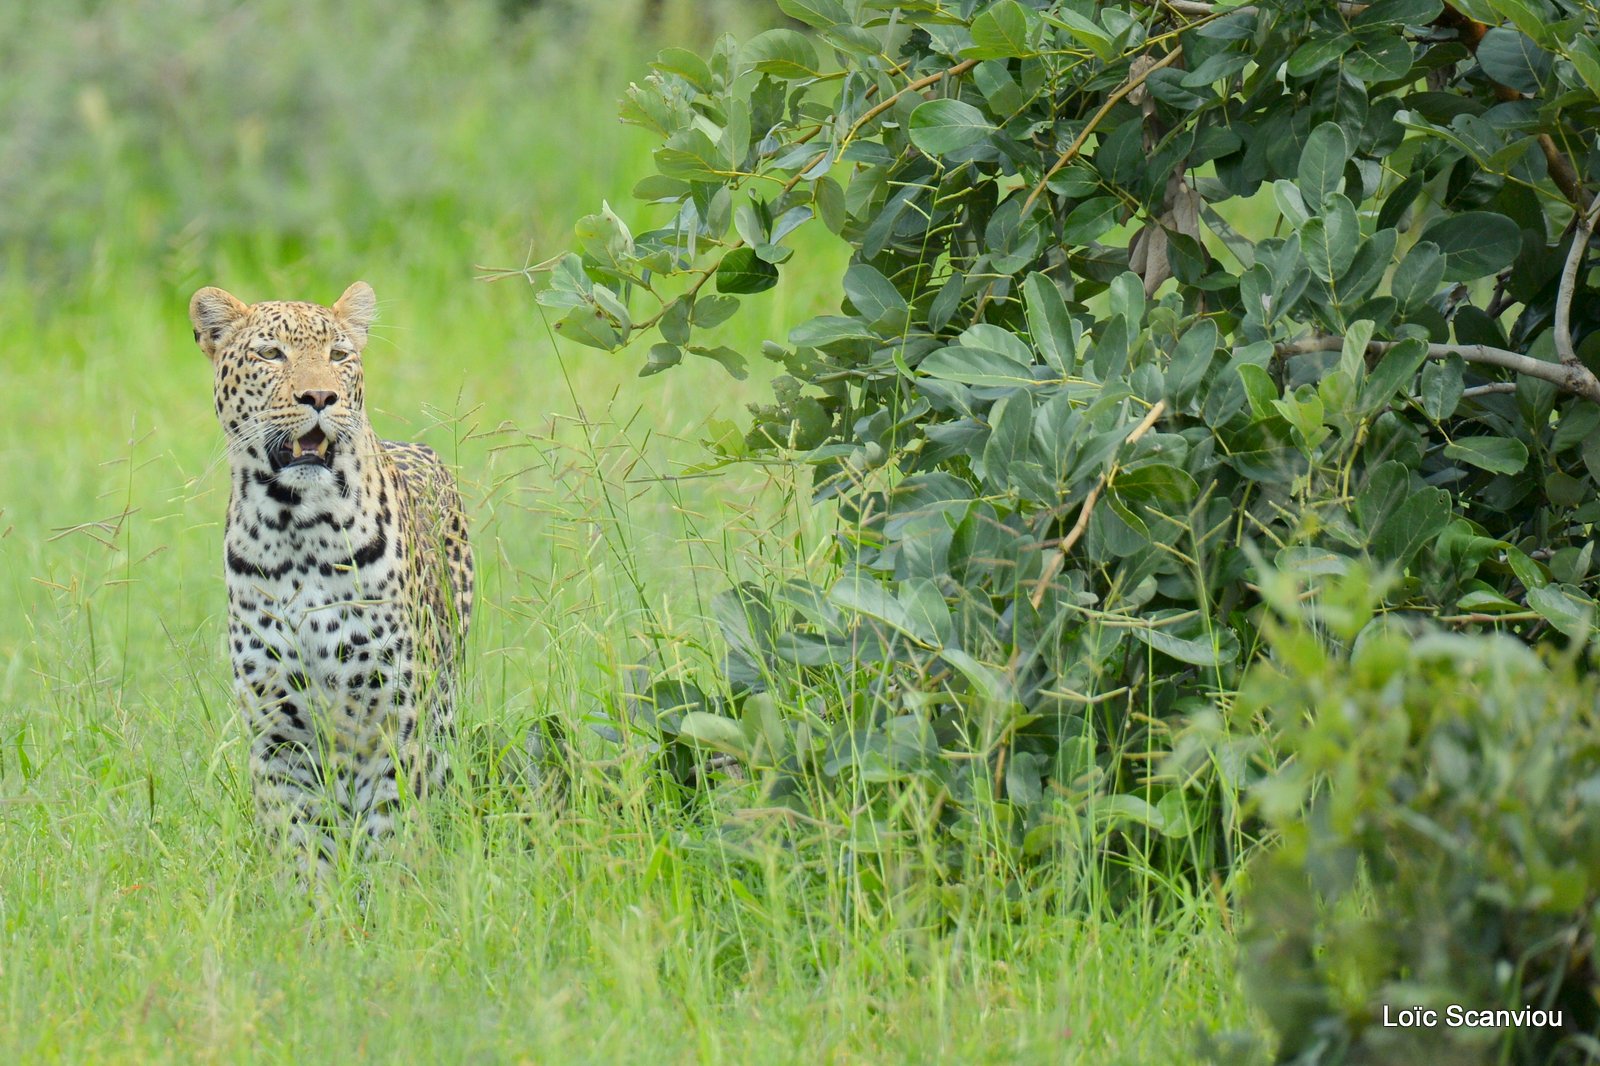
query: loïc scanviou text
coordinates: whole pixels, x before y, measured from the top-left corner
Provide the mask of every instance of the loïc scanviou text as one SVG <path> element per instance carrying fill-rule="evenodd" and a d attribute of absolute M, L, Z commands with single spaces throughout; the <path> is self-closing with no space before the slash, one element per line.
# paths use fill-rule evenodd
<path fill-rule="evenodd" d="M 1405 1028 L 1470 1028 L 1475 1027 L 1560 1028 L 1563 1024 L 1563 1011 L 1525 1006 L 1519 1009 L 1475 1009 L 1452 1003 L 1441 1010 L 1422 1006 L 1397 1008 L 1383 1005 L 1382 1026 Z"/>

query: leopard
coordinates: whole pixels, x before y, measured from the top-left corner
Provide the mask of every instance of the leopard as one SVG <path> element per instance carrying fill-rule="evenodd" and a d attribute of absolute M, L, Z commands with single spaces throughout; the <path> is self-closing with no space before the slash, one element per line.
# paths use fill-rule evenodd
<path fill-rule="evenodd" d="M 222 549 L 234 698 L 248 733 L 249 776 L 256 820 L 270 836 L 300 855 L 311 878 L 325 879 L 340 855 L 373 856 L 393 837 L 405 804 L 441 790 L 449 773 L 456 698 L 473 603 L 474 565 L 457 481 L 438 454 L 426 445 L 379 439 L 366 412 L 363 358 L 378 308 L 372 286 L 356 281 L 330 306 L 298 301 L 244 302 L 221 288 L 195 291 L 188 307 L 195 340 L 213 366 L 213 404 L 224 435 L 230 482 Z"/>

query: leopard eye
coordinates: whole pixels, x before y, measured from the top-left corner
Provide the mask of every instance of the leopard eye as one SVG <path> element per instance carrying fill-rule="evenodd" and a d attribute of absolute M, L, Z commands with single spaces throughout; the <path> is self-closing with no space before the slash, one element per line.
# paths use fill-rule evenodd
<path fill-rule="evenodd" d="M 286 354 L 282 348 L 275 344 L 268 344 L 254 349 L 255 357 L 268 361 L 282 361 L 286 359 Z"/>
<path fill-rule="evenodd" d="M 346 361 L 355 353 L 351 350 L 346 348 L 334 348 L 331 352 L 331 361 L 337 363 L 341 363 Z"/>

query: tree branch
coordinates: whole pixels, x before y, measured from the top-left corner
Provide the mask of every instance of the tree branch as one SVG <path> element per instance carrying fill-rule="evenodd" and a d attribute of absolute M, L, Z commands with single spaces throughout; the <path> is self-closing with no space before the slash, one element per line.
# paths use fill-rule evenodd
<path fill-rule="evenodd" d="M 1578 365 L 1570 328 L 1571 306 L 1579 270 L 1586 253 L 1590 238 L 1600 217 L 1600 196 L 1598 194 L 1587 210 L 1582 211 L 1574 218 L 1575 230 L 1571 247 L 1560 280 L 1555 314 L 1554 335 L 1556 353 L 1563 364 L 1570 367 Z"/>
<path fill-rule="evenodd" d="M 969 71 L 977 65 L 978 60 L 969 59 L 943 70 L 916 80 L 908 84 L 867 111 L 854 123 L 841 142 L 840 150 L 852 140 L 858 131 L 873 119 L 893 107 L 900 98 L 908 93 L 920 91 L 933 85 L 944 79 L 958 77 Z"/>
<path fill-rule="evenodd" d="M 1551 363 L 1524 354 L 1485 345 L 1428 344 L 1427 358 L 1442 359 L 1455 353 L 1468 362 L 1499 367 L 1553 384 L 1567 392 L 1600 405 L 1600 379 L 1580 363 Z M 1315 336 L 1276 345 L 1274 351 L 1278 356 L 1342 350 L 1342 337 Z M 1405 342 L 1373 341 L 1367 344 L 1368 355 L 1383 354 Z"/>
<path fill-rule="evenodd" d="M 1100 495 L 1110 482 L 1116 469 L 1115 465 L 1102 474 L 1088 493 L 1072 528 L 1060 543 L 1060 550 L 1052 554 L 1036 584 L 1030 599 L 1035 610 L 1039 607 L 1049 584 L 1061 570 L 1067 556 L 1086 531 L 1093 509 Z M 1131 445 L 1149 431 L 1166 411 L 1166 402 L 1162 400 L 1156 402 L 1123 441 L 1123 446 Z"/>

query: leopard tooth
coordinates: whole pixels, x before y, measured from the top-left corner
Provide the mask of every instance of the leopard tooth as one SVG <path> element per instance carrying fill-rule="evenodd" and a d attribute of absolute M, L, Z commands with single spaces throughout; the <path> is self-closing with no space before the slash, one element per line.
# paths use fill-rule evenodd
<path fill-rule="evenodd" d="M 319 457 L 325 458 L 329 448 L 329 442 L 326 437 L 316 446 L 316 452 Z"/>
<path fill-rule="evenodd" d="M 293 441 L 292 454 L 292 458 L 299 458 L 304 453 L 301 442 L 298 438 Z"/>

